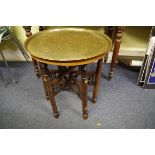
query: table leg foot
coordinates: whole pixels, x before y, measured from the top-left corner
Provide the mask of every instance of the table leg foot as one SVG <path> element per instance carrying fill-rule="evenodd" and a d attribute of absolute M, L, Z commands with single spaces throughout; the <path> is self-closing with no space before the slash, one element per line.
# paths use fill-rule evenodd
<path fill-rule="evenodd" d="M 55 111 L 54 116 L 57 120 L 59 118 L 59 114 L 60 113 L 56 112 Z"/>
<path fill-rule="evenodd" d="M 115 71 L 110 71 L 108 80 L 111 81 L 113 77 L 113 72 Z"/>
<path fill-rule="evenodd" d="M 47 95 L 46 94 L 46 99 L 49 100 L 49 96 Z"/>
<path fill-rule="evenodd" d="M 93 103 L 95 104 L 97 102 L 97 98 L 93 97 L 92 100 Z"/>
<path fill-rule="evenodd" d="M 85 120 L 88 119 L 88 113 L 84 113 L 83 116 L 84 121 Z"/>
<path fill-rule="evenodd" d="M 40 74 L 36 74 L 37 78 L 39 79 L 40 78 Z"/>

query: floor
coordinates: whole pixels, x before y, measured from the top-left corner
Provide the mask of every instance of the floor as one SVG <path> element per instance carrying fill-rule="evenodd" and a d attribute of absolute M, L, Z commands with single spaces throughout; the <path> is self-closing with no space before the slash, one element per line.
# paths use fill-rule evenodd
<path fill-rule="evenodd" d="M 105 77 L 108 73 L 109 69 L 108 63 L 103 66 L 100 90 L 96 106 L 91 101 L 92 92 L 92 88 L 90 85 L 88 94 L 89 98 L 89 116 L 88 120 L 82 120 L 81 100 L 74 93 L 70 92 L 61 92 L 56 98 L 58 108 L 60 115 L 59 119 L 55 119 L 51 111 L 51 107 L 49 102 L 45 99 L 43 87 L 41 79 L 37 79 L 33 71 L 33 67 L 31 63 L 20 62 L 10 63 L 11 69 L 18 83 L 9 85 L 5 88 L 1 83 L 0 88 L 0 128 L 9 128 L 13 129 L 16 128 L 20 129 L 39 128 L 46 129 L 50 128 L 61 129 L 73 128 L 92 129 L 96 128 L 99 129 L 137 129 L 155 128 L 155 90 L 144 89 L 136 85 L 136 81 L 138 76 L 138 72 L 130 70 L 118 65 L 113 79 L 112 81 L 107 81 Z M 2 63 L 0 63 L 0 69 L 6 77 L 7 73 L 5 68 L 4 68 Z M 95 68 L 95 64 L 91 64 L 93 65 L 89 65 L 89 69 L 93 70 Z"/>

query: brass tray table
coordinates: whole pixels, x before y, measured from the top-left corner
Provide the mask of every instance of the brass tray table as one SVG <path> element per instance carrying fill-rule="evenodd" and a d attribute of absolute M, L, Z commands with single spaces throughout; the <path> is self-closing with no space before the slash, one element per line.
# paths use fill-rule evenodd
<path fill-rule="evenodd" d="M 87 90 L 87 86 L 92 85 L 94 86 L 92 102 L 96 104 L 96 101 L 100 79 L 101 69 L 103 58 L 109 51 L 111 49 L 112 43 L 111 39 L 105 35 L 100 35 L 93 30 L 74 28 L 62 28 L 60 29 L 46 30 L 35 34 L 31 36 L 26 40 L 25 45 L 26 50 L 31 54 L 32 58 L 36 60 L 39 64 L 42 78 L 45 90 L 46 98 L 50 101 L 53 111 L 55 118 L 58 118 L 59 116 L 55 100 L 55 96 L 62 90 L 70 90 L 75 92 L 82 100 L 82 104 L 83 118 L 86 119 L 88 118 L 88 111 Z M 96 71 L 87 71 L 87 64 L 91 63 L 97 61 Z M 58 66 L 58 70 L 52 70 L 48 68 L 48 65 L 54 65 Z"/>

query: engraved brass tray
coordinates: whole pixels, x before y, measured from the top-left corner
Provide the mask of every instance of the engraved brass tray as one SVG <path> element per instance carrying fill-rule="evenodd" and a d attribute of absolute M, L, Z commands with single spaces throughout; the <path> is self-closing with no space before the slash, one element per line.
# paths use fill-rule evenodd
<path fill-rule="evenodd" d="M 103 35 L 98 34 L 96 31 L 87 29 L 73 28 L 60 28 L 62 29 L 57 29 L 47 30 L 40 32 L 37 33 L 29 37 L 25 42 L 25 47 L 28 52 L 33 56 L 41 59 L 55 61 L 63 61 L 61 62 L 70 61 L 78 61 L 87 59 L 95 57 L 104 54 L 110 50 L 112 46 L 112 42 L 110 38 L 103 34 Z"/>

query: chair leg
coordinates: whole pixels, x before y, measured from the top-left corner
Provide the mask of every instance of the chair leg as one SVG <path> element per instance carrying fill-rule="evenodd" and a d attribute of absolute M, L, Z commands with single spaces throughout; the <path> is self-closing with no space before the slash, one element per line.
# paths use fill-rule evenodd
<path fill-rule="evenodd" d="M 83 115 L 83 119 L 87 119 L 88 117 L 88 106 L 87 91 L 88 81 L 87 76 L 87 72 L 86 65 L 81 65 L 83 66 L 78 66 L 80 67 L 81 75 L 81 85 L 82 91 L 81 89 L 82 93 L 82 105 Z"/>
<path fill-rule="evenodd" d="M 93 95 L 92 102 L 95 103 L 96 103 L 98 91 L 100 82 L 101 74 L 101 70 L 103 61 L 103 57 L 102 59 L 98 60 L 97 65 L 95 77 L 95 82 L 94 86 Z"/>
<path fill-rule="evenodd" d="M 50 81 L 49 72 L 46 64 L 40 63 L 41 71 L 41 73 L 44 79 L 46 89 L 44 89 L 48 91 L 49 98 L 52 108 L 54 115 L 55 118 L 58 118 L 59 117 L 59 113 L 58 112 L 56 103 L 55 98 L 53 92 L 52 86 Z"/>
<path fill-rule="evenodd" d="M 15 80 L 14 76 L 11 71 L 7 61 L 6 60 L 2 51 L 0 50 L 1 55 L 7 68 L 13 83 L 14 83 L 18 82 Z"/>

